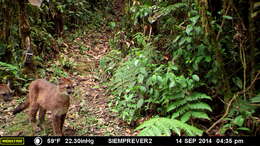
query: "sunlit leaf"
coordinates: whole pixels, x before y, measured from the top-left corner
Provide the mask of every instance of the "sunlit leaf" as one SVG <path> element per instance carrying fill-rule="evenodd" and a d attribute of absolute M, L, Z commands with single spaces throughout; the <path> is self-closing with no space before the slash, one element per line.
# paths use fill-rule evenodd
<path fill-rule="evenodd" d="M 198 75 L 192 75 L 192 77 L 195 81 L 199 81 L 200 80 Z"/>
<path fill-rule="evenodd" d="M 232 20 L 233 18 L 233 17 L 225 15 L 222 17 L 225 19 Z"/>
<path fill-rule="evenodd" d="M 144 102 L 144 99 L 142 98 L 138 100 L 140 101 L 137 102 L 137 108 L 141 108 Z"/>
<path fill-rule="evenodd" d="M 34 6 L 40 7 L 43 0 L 29 0 L 29 3 Z"/>

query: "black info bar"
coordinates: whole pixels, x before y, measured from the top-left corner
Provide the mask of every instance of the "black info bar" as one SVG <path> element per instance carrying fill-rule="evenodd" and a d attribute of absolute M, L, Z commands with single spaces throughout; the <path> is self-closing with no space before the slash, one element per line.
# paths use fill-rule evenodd
<path fill-rule="evenodd" d="M 52 136 L 31 136 L 33 137 L 25 136 L 26 137 L 19 136 L 21 137 L 2 136 L 0 139 L 0 145 L 23 145 L 27 146 L 31 145 L 36 146 L 61 145 L 175 145 L 229 145 L 249 146 L 254 146 L 258 145 L 257 140 L 258 137 L 249 136 L 249 137 L 244 136 L 238 137 L 180 137 L 153 137 L 137 137 L 115 136 L 109 136 L 111 137 L 103 136 L 66 136 L 62 137 Z"/>

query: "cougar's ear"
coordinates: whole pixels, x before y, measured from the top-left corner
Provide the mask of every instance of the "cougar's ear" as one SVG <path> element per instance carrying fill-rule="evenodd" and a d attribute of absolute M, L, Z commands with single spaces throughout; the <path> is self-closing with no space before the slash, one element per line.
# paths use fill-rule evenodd
<path fill-rule="evenodd" d="M 59 85 L 68 84 L 72 84 L 72 81 L 68 78 L 62 77 L 61 79 L 60 77 L 59 84 Z"/>

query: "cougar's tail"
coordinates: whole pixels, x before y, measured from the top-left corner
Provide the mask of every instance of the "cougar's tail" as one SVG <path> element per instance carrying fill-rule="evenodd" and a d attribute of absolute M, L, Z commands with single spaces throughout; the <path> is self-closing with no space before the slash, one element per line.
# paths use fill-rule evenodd
<path fill-rule="evenodd" d="M 21 112 L 22 111 L 28 107 L 30 103 L 29 104 L 29 99 L 28 97 L 24 103 L 22 103 L 16 107 L 13 111 L 13 115 L 14 115 Z"/>

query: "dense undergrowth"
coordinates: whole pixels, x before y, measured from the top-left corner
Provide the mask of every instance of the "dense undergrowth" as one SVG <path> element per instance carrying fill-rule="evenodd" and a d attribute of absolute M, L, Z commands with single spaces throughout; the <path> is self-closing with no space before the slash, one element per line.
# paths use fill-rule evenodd
<path fill-rule="evenodd" d="M 251 93 L 247 92 L 244 84 L 255 84 L 255 81 L 244 80 L 241 75 L 242 69 L 235 71 L 237 66 L 241 66 L 241 62 L 238 60 L 246 56 L 241 56 L 241 48 L 238 47 L 234 36 L 240 31 L 231 27 L 232 24 L 240 25 L 241 22 L 237 21 L 235 13 L 223 14 L 225 10 L 219 11 L 215 18 L 212 16 L 214 12 L 210 11 L 205 11 L 202 4 L 196 1 L 185 1 L 179 2 L 174 2 L 166 1 L 162 2 L 152 1 L 140 1 L 126 6 L 127 11 L 127 15 L 122 18 L 122 21 L 117 23 L 118 31 L 110 41 L 110 45 L 112 49 L 100 62 L 101 67 L 108 76 L 106 83 L 114 99 L 111 103 L 113 111 L 119 112 L 120 117 L 132 125 L 141 124 L 138 122 L 149 119 L 135 129 L 141 130 L 139 135 L 152 135 L 156 136 L 165 135 L 200 135 L 204 132 L 210 135 L 250 135 L 258 131 L 255 126 L 259 125 L 255 113 L 257 107 L 252 104 L 259 101 L 259 94 L 251 100 L 260 90 L 251 90 Z M 224 114 L 216 129 L 216 133 L 210 133 L 213 127 L 205 126 L 211 124 L 217 120 L 213 115 Z M 235 3 L 234 7 L 242 3 Z M 220 22 L 225 23 L 224 27 Z M 130 31 L 126 31 L 127 26 Z M 217 36 L 222 33 L 221 37 Z"/>

